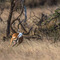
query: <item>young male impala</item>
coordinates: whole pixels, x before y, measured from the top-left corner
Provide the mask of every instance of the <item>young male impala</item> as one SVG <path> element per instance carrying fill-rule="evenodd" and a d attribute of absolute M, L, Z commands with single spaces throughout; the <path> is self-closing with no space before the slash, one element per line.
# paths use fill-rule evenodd
<path fill-rule="evenodd" d="M 23 34 L 21 33 L 14 33 L 12 36 L 10 43 L 11 46 L 12 42 L 15 44 L 13 46 L 17 44 L 20 44 L 23 40 Z"/>
<path fill-rule="evenodd" d="M 15 33 L 13 34 L 11 39 L 10 44 L 11 45 L 13 41 L 14 45 L 13 46 L 17 45 L 15 44 L 20 44 L 23 40 L 23 35 L 28 35 L 32 29 L 32 26 L 27 33 L 22 32 L 24 33 L 18 32 L 20 33 Z"/>

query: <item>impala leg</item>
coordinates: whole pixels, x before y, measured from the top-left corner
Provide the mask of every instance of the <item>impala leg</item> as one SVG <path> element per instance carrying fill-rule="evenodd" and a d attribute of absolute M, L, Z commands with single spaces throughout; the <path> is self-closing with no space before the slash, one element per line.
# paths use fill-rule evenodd
<path fill-rule="evenodd" d="M 10 45 L 12 44 L 13 38 L 11 38 Z"/>

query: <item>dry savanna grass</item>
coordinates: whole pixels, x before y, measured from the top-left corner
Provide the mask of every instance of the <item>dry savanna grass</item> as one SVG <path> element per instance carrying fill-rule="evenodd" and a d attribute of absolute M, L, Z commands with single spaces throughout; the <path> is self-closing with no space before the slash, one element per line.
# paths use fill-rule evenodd
<path fill-rule="evenodd" d="M 55 44 L 51 44 L 47 41 L 48 42 L 43 42 L 39 40 L 37 42 L 36 39 L 34 39 L 36 40 L 32 39 L 30 41 L 26 39 L 24 39 L 24 41 L 18 46 L 13 47 L 9 46 L 9 42 L 8 41 L 4 42 L 0 42 L 0 60 L 9 60 L 7 59 L 12 60 L 60 60 L 60 42 Z"/>
<path fill-rule="evenodd" d="M 3 42 L 2 39 L 3 36 L 5 36 L 7 23 L 5 22 L 4 23 L 2 22 L 0 22 L 0 60 L 60 60 L 60 42 L 54 43 L 50 42 L 53 40 L 51 38 L 51 41 L 49 41 L 45 38 L 44 37 L 42 42 L 39 38 L 39 40 L 35 39 L 33 39 L 31 38 L 30 40 L 25 38 L 24 39 L 22 43 L 18 46 L 12 47 L 10 45 L 10 39 L 7 39 L 7 41 Z M 34 17 L 30 19 L 29 20 L 30 14 L 31 12 L 31 16 L 34 16 L 33 12 L 34 12 L 36 16 L 41 17 L 41 13 L 47 14 L 47 15 L 51 14 L 51 10 L 53 13 L 55 9 L 59 7 L 57 6 L 52 7 L 54 8 L 50 7 L 52 8 L 48 7 L 44 8 L 45 7 L 41 8 L 31 9 L 27 9 L 27 14 L 28 18 L 27 22 L 30 28 L 32 25 L 34 29 L 33 30 L 36 28 L 38 28 L 36 24 L 34 24 L 38 22 L 35 22 L 40 20 L 38 19 L 35 17 Z M 6 21 L 8 19 L 9 11 L 10 10 L 5 9 L 3 14 L 1 16 L 4 22 L 5 20 Z M 16 12 L 15 11 L 13 18 L 12 19 L 16 18 L 19 14 Z M 22 15 L 21 20 L 23 17 Z"/>

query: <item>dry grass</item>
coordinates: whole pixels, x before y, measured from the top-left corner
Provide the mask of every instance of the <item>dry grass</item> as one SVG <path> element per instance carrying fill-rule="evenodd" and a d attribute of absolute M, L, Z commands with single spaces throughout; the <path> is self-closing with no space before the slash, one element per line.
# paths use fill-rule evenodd
<path fill-rule="evenodd" d="M 0 60 L 60 60 L 60 42 L 54 43 L 51 44 L 45 37 L 43 40 L 43 41 L 35 39 L 30 39 L 30 42 L 29 40 L 24 38 L 24 41 L 18 46 L 12 47 L 9 45 L 10 41 L 11 40 L 3 42 L 2 40 L 2 36 L 4 36 L 6 32 L 6 24 L 7 26 L 6 22 L 5 23 L 1 22 L 0 23 Z M 48 15 L 51 14 L 50 10 L 52 10 L 52 12 L 58 7 L 56 6 L 52 7 L 54 8 L 48 8 L 50 7 L 45 8 L 43 7 L 44 8 L 31 9 L 33 10 L 29 9 L 27 11 L 28 19 L 30 15 L 29 13 L 31 12 L 29 11 L 34 11 L 36 16 L 39 16 L 40 18 L 42 12 L 43 13 Z M 0 16 L 4 19 L 2 20 L 5 21 L 7 20 L 9 10 L 3 10 L 6 11 Z M 33 22 L 32 24 L 33 20 L 34 19 L 29 19 L 31 20 L 28 20 L 30 25 L 32 26 L 36 26 Z M 15 16 L 14 14 L 14 17 L 15 19 L 18 14 L 17 12 Z M 36 19 L 33 21 L 36 22 Z M 35 15 L 33 13 L 30 14 Z"/>
<path fill-rule="evenodd" d="M 9 46 L 9 42 L 5 41 L 7 42 L 0 42 L 0 60 L 9 60 L 7 59 L 12 60 L 60 60 L 60 43 L 52 44 L 51 44 L 48 42 L 41 42 L 40 40 L 38 41 L 31 39 L 31 41 L 29 41 L 26 39 L 24 39 L 24 40 L 20 45 L 16 47 L 17 46 L 13 47 Z M 59 44 L 59 45 L 58 46 L 58 44 Z"/>

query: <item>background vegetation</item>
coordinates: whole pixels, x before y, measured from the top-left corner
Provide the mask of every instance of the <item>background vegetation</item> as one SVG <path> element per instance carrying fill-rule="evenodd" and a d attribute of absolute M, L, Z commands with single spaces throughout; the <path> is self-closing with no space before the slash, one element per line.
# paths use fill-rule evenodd
<path fill-rule="evenodd" d="M 25 3 L 27 10 L 27 19 L 25 23 L 24 24 L 25 18 L 25 14 L 24 9 L 21 8 L 24 8 L 20 5 L 20 1 L 19 3 L 20 0 L 16 0 L 16 4 L 15 5 L 13 1 L 13 4 L 10 2 L 15 0 L 0 0 L 0 60 L 9 60 L 7 59 L 12 60 L 60 60 L 60 0 L 24 0 L 26 1 Z M 11 48 L 10 43 L 11 37 L 13 33 L 11 27 L 10 30 L 10 36 L 8 37 L 6 36 L 7 30 L 7 26 L 7 22 L 11 22 L 9 23 L 8 24 L 10 24 L 10 26 L 12 26 L 15 31 L 18 32 L 18 23 L 20 22 L 19 28 L 20 32 L 22 32 L 26 33 L 26 30 L 28 33 L 30 29 L 30 33 L 27 35 L 23 35 L 24 39 L 22 43 L 18 46 L 14 45 L 16 46 L 12 47 Z M 22 14 L 21 14 L 22 9 L 23 10 Z M 20 16 L 19 16 L 20 14 L 22 15 Z M 33 27 L 32 28 L 32 29 L 29 28 Z M 24 28 L 26 29 L 23 29 Z"/>
<path fill-rule="evenodd" d="M 45 36 L 54 37 L 55 42 L 57 40 L 59 39 L 59 35 L 60 35 L 60 33 L 59 33 L 60 31 L 59 30 L 60 30 L 60 8 L 56 9 L 53 14 L 50 15 L 48 16 L 44 14 L 43 12 L 41 18 L 39 17 L 39 22 L 37 22 L 37 24 L 35 23 L 38 26 L 38 29 L 37 29 L 36 34 L 39 31 L 42 32 L 40 34 L 43 33 Z M 26 6 L 31 8 L 39 7 L 42 6 L 42 7 L 45 6 L 46 7 L 48 5 L 48 6 L 54 6 L 54 5 L 56 6 L 57 5 L 60 3 L 60 1 L 59 0 L 25 0 L 25 4 Z M 10 1 L 7 0 L 0 0 L 0 8 L 2 11 L 6 8 L 8 9 L 10 8 Z M 17 4 L 19 6 L 20 2 L 19 0 L 17 0 L 17 2 L 16 2 L 16 7 L 17 7 Z M 38 20 L 38 17 L 36 21 Z M 33 22 L 32 22 L 33 23 Z M 52 23 L 53 23 L 53 24 Z M 52 24 L 52 25 L 51 24 Z M 35 30 L 34 31 L 35 31 Z"/>

